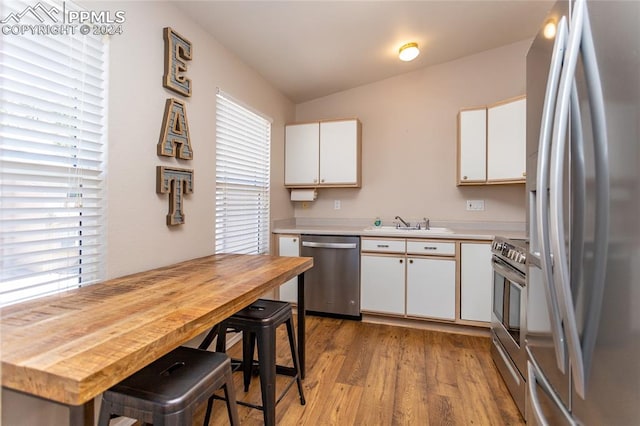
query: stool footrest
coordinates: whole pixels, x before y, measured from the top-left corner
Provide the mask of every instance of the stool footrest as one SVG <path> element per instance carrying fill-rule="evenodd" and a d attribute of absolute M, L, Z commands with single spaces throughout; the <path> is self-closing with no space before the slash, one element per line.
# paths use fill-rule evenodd
<path fill-rule="evenodd" d="M 287 384 L 276 400 L 276 406 L 282 400 L 294 383 L 296 383 L 296 379 L 294 376 Z M 263 411 L 264 411 L 264 407 L 262 405 L 258 405 L 243 401 L 239 400 L 236 400 L 236 404 L 245 406 Z M 219 400 L 226 401 L 226 398 L 218 395 L 213 395 L 213 398 Z M 301 396 L 301 405 L 306 405 L 306 400 Z"/>
<path fill-rule="evenodd" d="M 291 377 L 295 377 L 297 374 L 295 367 L 279 365 L 276 365 L 276 374 L 283 375 Z M 242 370 L 243 365 L 243 360 L 233 358 L 231 361 L 232 369 L 234 372 Z M 253 363 L 254 374 L 256 375 L 259 370 L 259 361 L 254 360 Z"/>

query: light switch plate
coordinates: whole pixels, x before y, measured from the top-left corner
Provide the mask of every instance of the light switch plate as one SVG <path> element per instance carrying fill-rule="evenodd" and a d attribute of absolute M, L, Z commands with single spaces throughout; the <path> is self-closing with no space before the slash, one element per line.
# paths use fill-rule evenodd
<path fill-rule="evenodd" d="M 466 210 L 469 211 L 484 211 L 484 200 L 467 200 L 466 203 Z"/>

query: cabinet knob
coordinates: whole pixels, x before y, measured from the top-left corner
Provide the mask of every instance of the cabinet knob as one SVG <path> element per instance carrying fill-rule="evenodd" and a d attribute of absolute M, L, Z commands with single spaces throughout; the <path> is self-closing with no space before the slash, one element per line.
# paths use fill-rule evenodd
<path fill-rule="evenodd" d="M 321 182 L 325 182 L 325 179 L 321 179 Z"/>
<path fill-rule="evenodd" d="M 467 176 L 463 176 L 463 180 L 467 180 L 469 178 Z"/>
<path fill-rule="evenodd" d="M 410 259 L 409 262 L 411 264 L 413 264 L 413 259 Z"/>
<path fill-rule="evenodd" d="M 296 241 L 297 243 L 297 239 L 293 239 L 294 244 Z"/>
<path fill-rule="evenodd" d="M 526 177 L 526 172 L 523 172 L 522 175 L 524 177 Z"/>
<path fill-rule="evenodd" d="M 400 263 L 402 264 L 403 263 L 403 259 L 400 259 L 399 262 Z"/>

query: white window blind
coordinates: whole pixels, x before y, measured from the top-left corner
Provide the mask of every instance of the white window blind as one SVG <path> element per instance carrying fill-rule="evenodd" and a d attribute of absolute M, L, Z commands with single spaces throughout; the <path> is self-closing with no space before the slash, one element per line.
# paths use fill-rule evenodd
<path fill-rule="evenodd" d="M 106 110 L 108 45 L 106 39 L 89 35 L 44 35 L 10 34 L 1 36 L 0 57 L 0 305 L 4 305 L 103 280 L 103 256 L 105 252 L 104 195 L 106 136 Z M 21 1 L 6 2 L 2 10 L 3 18 L 12 12 L 18 14 L 33 4 Z M 48 8 L 55 7 L 62 11 L 62 2 L 40 1 Z M 67 0 L 66 10 L 77 7 Z M 26 13 L 23 20 L 31 17 Z"/>
<path fill-rule="evenodd" d="M 217 94 L 216 130 L 216 253 L 264 254 L 269 252 L 269 204 L 270 176 L 270 138 L 271 126 L 270 121 L 253 112 L 226 96 L 222 91 Z"/>

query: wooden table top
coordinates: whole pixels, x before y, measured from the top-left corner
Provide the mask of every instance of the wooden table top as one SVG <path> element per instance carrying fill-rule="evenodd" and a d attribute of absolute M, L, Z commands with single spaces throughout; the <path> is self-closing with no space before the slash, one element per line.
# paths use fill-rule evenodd
<path fill-rule="evenodd" d="M 0 311 L 2 386 L 69 405 L 79 405 L 89 401 L 102 392 L 178 346 L 197 336 L 262 296 L 266 292 L 313 267 L 313 259 L 270 256 L 221 254 L 196 259 L 107 281 L 55 295 L 4 307 Z"/>

